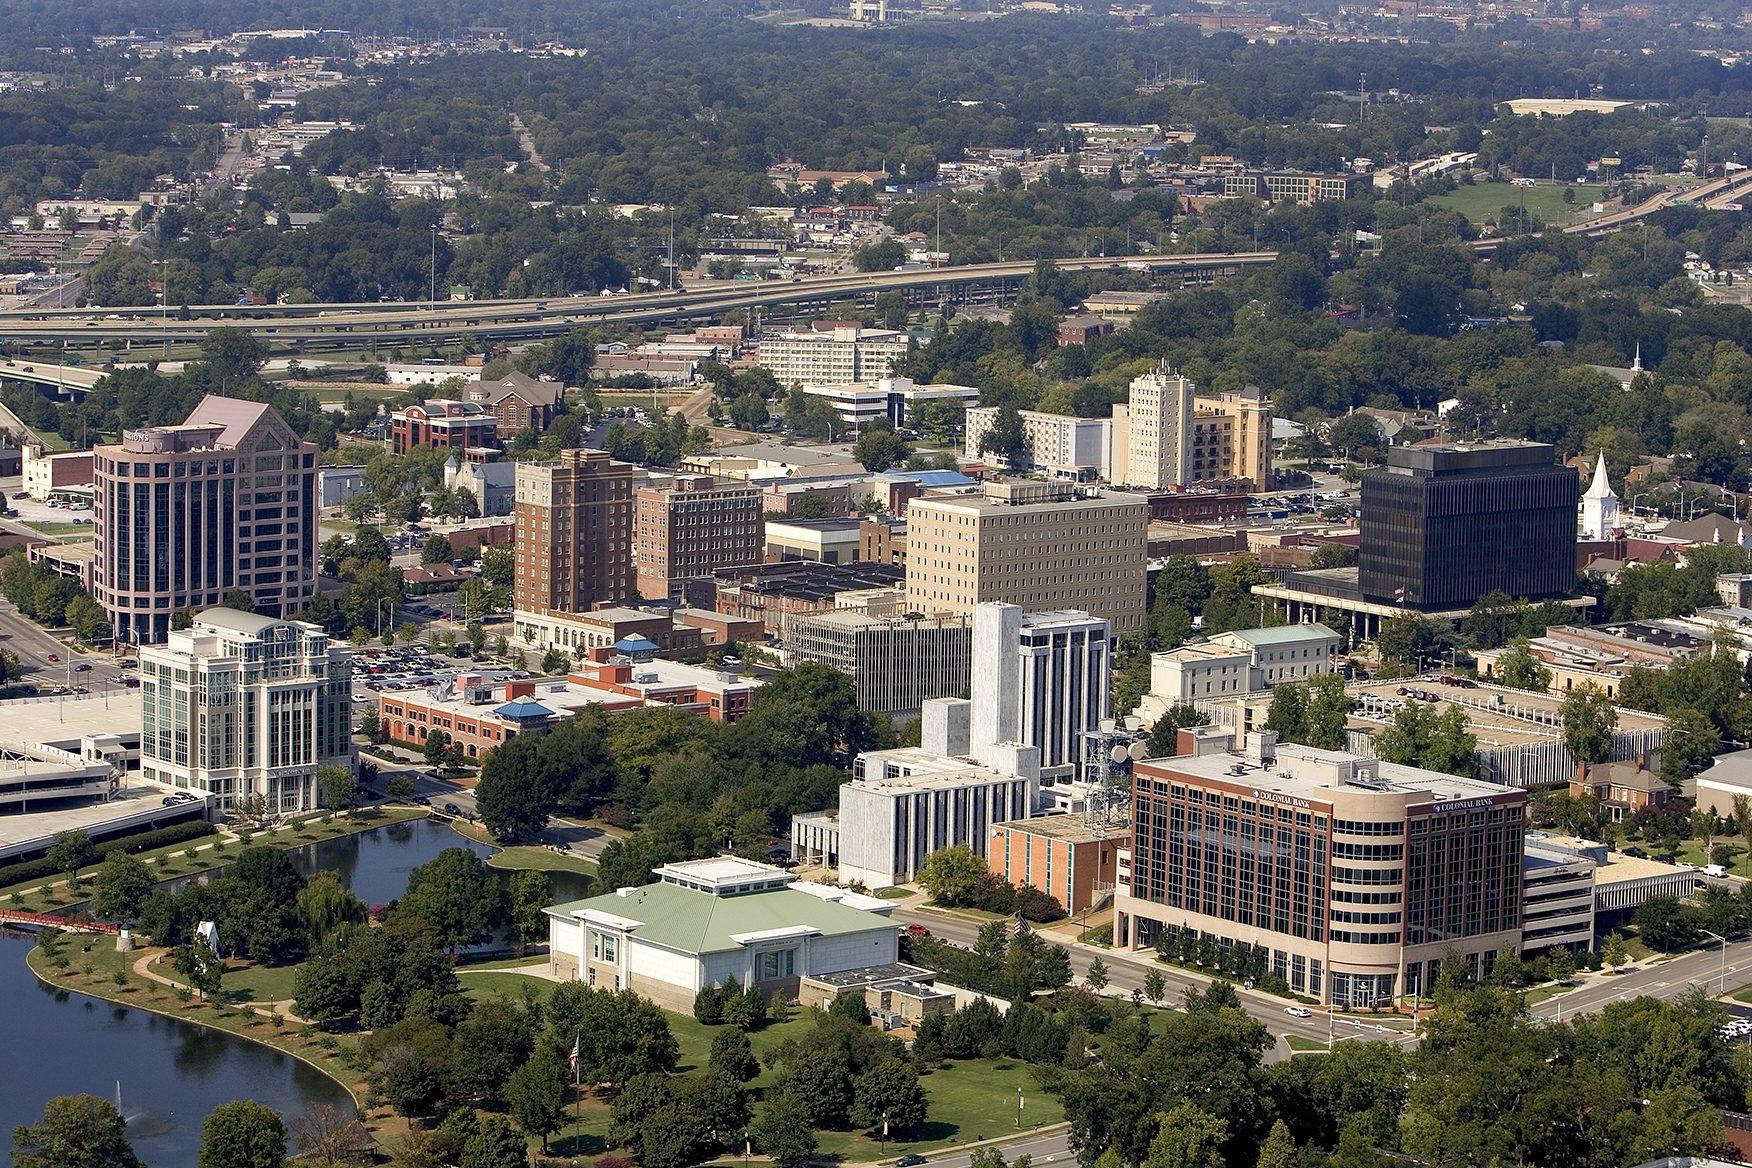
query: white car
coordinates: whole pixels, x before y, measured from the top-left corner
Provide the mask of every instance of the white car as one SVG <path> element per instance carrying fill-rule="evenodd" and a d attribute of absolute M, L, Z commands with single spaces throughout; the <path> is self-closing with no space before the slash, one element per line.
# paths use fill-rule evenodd
<path fill-rule="evenodd" d="M 1299 1018 L 1306 1018 L 1311 1016 L 1311 1011 L 1305 1007 L 1299 1006 L 1290 1006 L 1285 1008 L 1284 1012 L 1288 1015 Z"/>

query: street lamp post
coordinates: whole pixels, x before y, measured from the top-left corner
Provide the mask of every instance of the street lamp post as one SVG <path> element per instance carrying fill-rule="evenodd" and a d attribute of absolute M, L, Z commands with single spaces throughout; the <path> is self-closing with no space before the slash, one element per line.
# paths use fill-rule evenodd
<path fill-rule="evenodd" d="M 1718 982 L 1718 997 L 1722 996 L 1725 992 L 1726 958 L 1726 937 L 1704 929 L 1698 931 L 1703 935 L 1720 942 L 1721 966 Z"/>

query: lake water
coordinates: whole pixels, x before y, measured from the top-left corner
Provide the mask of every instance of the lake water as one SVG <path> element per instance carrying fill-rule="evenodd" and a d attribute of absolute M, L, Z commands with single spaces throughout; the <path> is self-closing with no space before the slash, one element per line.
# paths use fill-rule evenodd
<path fill-rule="evenodd" d="M 13 1127 L 37 1123 L 48 1098 L 84 1092 L 115 1100 L 118 1082 L 130 1138 L 142 1159 L 154 1168 L 195 1168 L 202 1120 L 214 1107 L 239 1099 L 254 1099 L 290 1117 L 317 1104 L 351 1108 L 348 1094 L 330 1078 L 286 1055 L 232 1035 L 40 984 L 24 961 L 33 937 L 0 931 L 0 1153 L 10 1149 Z M 435 820 L 416 820 L 303 847 L 293 853 L 302 871 L 333 870 L 368 904 L 382 904 L 402 894 L 410 871 L 448 847 L 463 846 L 483 857 L 494 850 L 464 838 Z M 556 897 L 579 895 L 577 881 L 556 874 Z M 113 944 L 113 938 L 92 938 L 94 944 Z"/>

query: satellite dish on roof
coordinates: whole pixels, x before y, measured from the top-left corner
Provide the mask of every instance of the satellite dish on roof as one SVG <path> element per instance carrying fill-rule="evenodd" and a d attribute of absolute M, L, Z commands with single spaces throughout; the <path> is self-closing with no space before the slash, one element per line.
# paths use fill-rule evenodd
<path fill-rule="evenodd" d="M 1132 743 L 1127 752 L 1132 761 L 1140 761 L 1149 757 L 1149 748 L 1146 740 L 1137 740 Z"/>

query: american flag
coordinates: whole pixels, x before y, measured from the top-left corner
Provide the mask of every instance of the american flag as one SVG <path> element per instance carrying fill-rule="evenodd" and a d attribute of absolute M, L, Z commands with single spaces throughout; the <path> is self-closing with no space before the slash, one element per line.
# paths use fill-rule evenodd
<path fill-rule="evenodd" d="M 574 1046 L 569 1056 L 569 1067 L 576 1077 L 579 1070 L 579 1063 L 581 1051 L 580 1042 L 581 1036 L 575 1035 Z"/>

